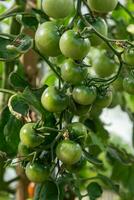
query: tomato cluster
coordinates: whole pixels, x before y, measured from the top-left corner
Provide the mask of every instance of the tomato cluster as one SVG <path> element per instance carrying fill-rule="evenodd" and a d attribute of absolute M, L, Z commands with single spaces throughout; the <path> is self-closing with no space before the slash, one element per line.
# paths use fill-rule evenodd
<path fill-rule="evenodd" d="M 52 171 L 50 166 L 53 162 L 58 160 L 58 165 L 63 167 L 65 171 L 69 171 L 77 166 L 81 166 L 80 163 L 86 167 L 86 160 L 84 153 L 89 135 L 89 130 L 81 119 L 98 117 L 102 110 L 102 109 L 110 106 L 113 100 L 113 92 L 118 91 L 119 92 L 124 90 L 130 94 L 134 94 L 134 83 L 133 72 L 130 76 L 125 77 L 121 74 L 119 75 L 121 64 L 128 65 L 131 70 L 134 64 L 134 53 L 133 49 L 125 49 L 121 56 L 118 57 L 119 53 L 114 54 L 108 46 L 104 45 L 105 37 L 107 38 L 108 34 L 108 26 L 104 19 L 100 17 L 102 13 L 104 14 L 113 10 L 116 6 L 118 2 L 117 0 L 106 0 L 102 1 L 92 0 L 88 0 L 88 4 L 95 17 L 91 18 L 89 14 L 82 15 L 83 18 L 78 15 L 76 19 L 71 17 L 76 13 L 74 2 L 73 0 L 43 0 L 42 3 L 43 11 L 48 15 L 49 19 L 38 26 L 35 36 L 35 42 L 36 50 L 42 57 L 47 58 L 54 68 L 54 72 L 57 72 L 59 80 L 50 86 L 46 86 L 46 88 L 42 94 L 40 99 L 42 108 L 46 112 L 53 115 L 57 121 L 54 130 L 56 134 L 51 144 L 47 140 L 46 134 L 51 135 L 51 130 L 44 131 L 44 136 L 40 130 L 42 124 L 32 123 L 27 123 L 21 128 L 20 135 L 21 142 L 18 149 L 19 153 L 22 157 L 27 157 L 25 167 L 27 176 L 30 181 L 40 183 L 52 178 Z M 38 155 L 38 159 L 32 159 L 31 156 L 34 152 Z M 65 120 L 65 117 L 68 112 L 71 116 L 71 120 Z M 88 23 L 90 23 L 92 29 L 86 32 Z M 59 65 L 58 59 L 60 55 L 63 58 Z M 78 120 L 74 123 L 73 118 L 78 115 Z M 53 61 L 53 57 L 57 57 L 56 64 Z M 66 20 L 67 25 L 64 24 Z M 114 48 L 112 45 L 112 51 Z M 44 153 L 42 157 L 42 152 Z"/>

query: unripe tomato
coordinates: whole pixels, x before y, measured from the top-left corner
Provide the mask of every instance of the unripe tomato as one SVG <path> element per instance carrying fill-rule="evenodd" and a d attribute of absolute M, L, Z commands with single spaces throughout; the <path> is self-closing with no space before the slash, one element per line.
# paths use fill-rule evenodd
<path fill-rule="evenodd" d="M 70 140 L 65 140 L 61 142 L 60 142 L 57 147 L 56 150 L 56 154 L 59 160 L 60 160 L 65 164 L 72 165 L 78 162 L 81 158 L 82 154 L 82 150 L 80 145 Z"/>
<path fill-rule="evenodd" d="M 96 99 L 94 103 L 94 106 L 100 108 L 102 108 L 110 106 L 110 105 L 112 102 L 113 94 L 111 89 L 109 88 L 99 93 L 98 94 Z"/>
<path fill-rule="evenodd" d="M 125 50 L 123 54 L 123 58 L 124 62 L 125 62 L 131 66 L 134 67 L 134 49 L 128 49 L 130 50 Z"/>
<path fill-rule="evenodd" d="M 106 13 L 111 11 L 114 10 L 118 2 L 118 0 L 102 0 L 104 1 L 100 0 L 88 0 L 88 4 L 91 10 L 99 13 Z"/>
<path fill-rule="evenodd" d="M 73 123 L 72 123 L 67 126 L 67 128 L 69 132 L 69 138 L 74 141 L 75 141 L 80 144 L 83 145 L 85 144 L 87 137 L 87 129 L 85 125 L 79 122 L 75 122 Z"/>
<path fill-rule="evenodd" d="M 122 92 L 124 88 L 123 87 L 123 77 L 121 76 L 119 76 L 113 83 L 112 85 L 116 92 L 117 91 Z"/>
<path fill-rule="evenodd" d="M 88 114 L 88 113 L 90 109 L 91 105 L 86 105 L 86 106 L 78 104 L 74 102 L 74 106 L 70 105 L 70 109 L 69 107 L 70 110 L 74 115 L 81 116 Z"/>
<path fill-rule="evenodd" d="M 43 144 L 44 139 L 36 133 L 36 132 L 33 128 L 33 126 L 36 124 L 32 123 L 28 123 L 26 124 L 21 128 L 20 133 L 20 139 L 22 143 L 28 147 L 29 147 L 33 148 L 39 146 L 42 142 Z"/>
<path fill-rule="evenodd" d="M 92 64 L 93 64 L 93 67 L 95 71 L 98 76 L 103 78 L 108 77 L 115 73 L 118 68 L 118 66 L 113 59 L 111 59 L 106 55 L 106 51 L 105 50 L 101 51 L 97 58 L 96 59 L 95 58 Z"/>
<path fill-rule="evenodd" d="M 96 98 L 97 94 L 96 92 L 96 88 L 93 86 L 90 87 L 82 85 L 80 86 L 78 86 L 73 89 L 73 93 L 72 93 L 74 101 L 79 104 L 82 105 L 89 105 L 93 103 Z"/>
<path fill-rule="evenodd" d="M 42 6 L 44 11 L 49 17 L 56 18 L 56 19 L 59 18 L 64 18 L 71 14 L 74 9 L 74 4 L 73 0 L 43 0 L 42 2 Z"/>
<path fill-rule="evenodd" d="M 65 62 L 63 64 L 61 68 L 61 75 L 64 80 L 69 83 L 73 85 L 77 85 L 81 83 L 84 79 L 85 78 L 87 73 L 87 69 L 82 67 L 78 64 L 73 61 L 72 59 L 67 59 L 69 60 L 65 60 Z"/>
<path fill-rule="evenodd" d="M 69 30 L 65 32 L 64 33 L 61 37 L 60 42 L 60 49 L 63 55 L 65 55 L 67 57 L 71 58 L 75 60 L 81 60 L 86 56 L 88 52 L 90 47 L 90 43 L 88 39 L 81 38 L 74 30 Z"/>
<path fill-rule="evenodd" d="M 48 87 L 43 93 L 41 98 L 41 102 L 44 108 L 50 112 L 62 112 L 65 108 L 66 110 L 66 108 L 68 104 L 68 96 L 64 94 L 65 93 L 59 91 L 59 90 L 52 86 Z"/>
<path fill-rule="evenodd" d="M 44 22 L 46 23 L 41 24 L 38 28 L 35 35 L 35 43 L 40 53 L 45 56 L 49 56 L 53 57 L 57 56 L 61 53 L 60 51 L 59 44 L 60 36 L 58 32 L 58 28 L 56 24 L 57 23 L 51 22 Z"/>
<path fill-rule="evenodd" d="M 34 182 L 30 182 L 28 186 L 28 194 L 29 198 L 33 198 L 34 197 L 35 189 L 35 183 Z"/>
<path fill-rule="evenodd" d="M 18 150 L 19 156 L 23 156 L 21 157 L 25 156 L 24 157 L 29 155 L 31 152 L 31 150 L 25 145 L 21 142 L 20 142 L 18 146 Z"/>
<path fill-rule="evenodd" d="M 47 180 L 49 176 L 49 171 L 48 167 L 43 166 L 42 164 L 36 163 L 30 164 L 32 163 L 28 163 L 26 167 L 26 172 L 25 170 L 27 178 L 31 181 L 37 183 L 41 183 Z"/>
<path fill-rule="evenodd" d="M 123 83 L 123 87 L 126 92 L 130 94 L 133 94 L 134 96 L 134 77 L 130 75 L 129 77 L 124 78 Z"/>
<path fill-rule="evenodd" d="M 108 28 L 106 23 L 104 19 L 99 18 L 95 20 L 92 24 L 92 25 L 96 30 L 97 31 L 104 36 L 107 36 L 108 32 Z M 90 38 L 91 45 L 94 46 L 101 45 L 99 44 L 103 43 L 103 40 L 95 34 L 93 32 Z"/>

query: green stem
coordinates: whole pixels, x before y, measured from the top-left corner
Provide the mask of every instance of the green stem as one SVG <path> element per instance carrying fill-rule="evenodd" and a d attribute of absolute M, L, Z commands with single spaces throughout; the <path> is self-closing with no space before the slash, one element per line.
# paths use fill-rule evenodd
<path fill-rule="evenodd" d="M 2 93 L 6 93 L 12 95 L 16 94 L 14 91 L 2 88 L 0 88 L 0 92 Z"/>
<path fill-rule="evenodd" d="M 48 127 L 43 127 L 36 129 L 37 131 L 44 132 L 54 131 L 55 132 L 62 132 L 64 130 L 60 130 Z"/>

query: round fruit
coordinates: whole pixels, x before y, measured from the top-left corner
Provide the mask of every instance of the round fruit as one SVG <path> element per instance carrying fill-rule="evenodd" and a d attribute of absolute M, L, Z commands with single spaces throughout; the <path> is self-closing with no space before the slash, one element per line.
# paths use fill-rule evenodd
<path fill-rule="evenodd" d="M 20 133 L 20 139 L 22 143 L 28 147 L 29 147 L 33 148 L 39 146 L 42 142 L 43 144 L 44 139 L 36 133 L 36 132 L 33 128 L 35 124 L 33 123 L 28 123 L 26 124 L 21 128 Z"/>
<path fill-rule="evenodd" d="M 126 92 L 130 94 L 134 95 L 134 77 L 133 76 L 129 76 L 129 77 L 124 78 L 123 83 L 123 87 Z"/>
<path fill-rule="evenodd" d="M 57 56 L 61 53 L 60 51 L 59 44 L 60 36 L 58 32 L 58 28 L 56 24 L 53 22 L 46 22 L 42 24 L 38 27 L 38 28 L 35 35 L 35 43 L 40 53 L 45 56 L 49 56 L 53 57 Z"/>
<path fill-rule="evenodd" d="M 79 122 L 75 122 L 70 124 L 69 124 L 67 128 L 68 128 L 69 136 L 70 139 L 77 142 L 78 143 L 82 145 L 84 145 L 86 141 L 87 135 L 87 129 L 85 125 Z"/>
<path fill-rule="evenodd" d="M 56 154 L 59 160 L 60 160 L 65 164 L 72 165 L 78 162 L 81 158 L 82 154 L 82 150 L 79 144 L 76 143 L 70 140 L 65 140 L 61 142 L 60 142 L 57 147 L 56 150 Z"/>
<path fill-rule="evenodd" d="M 92 25 L 96 30 L 97 31 L 104 36 L 107 36 L 108 32 L 107 24 L 106 23 L 104 19 L 99 18 L 95 20 L 92 24 Z M 101 45 L 99 44 L 103 43 L 103 40 L 95 34 L 93 33 L 90 38 L 91 45 L 94 46 Z"/>
<path fill-rule="evenodd" d="M 134 67 L 134 49 L 128 49 L 130 50 L 125 50 L 123 54 L 123 58 L 124 62 L 125 62 L 131 66 Z"/>
<path fill-rule="evenodd" d="M 117 91 L 122 92 L 123 90 L 123 77 L 121 76 L 119 76 L 113 83 L 112 85 L 116 92 Z"/>
<path fill-rule="evenodd" d="M 23 156 L 21 157 L 25 156 L 24 157 L 29 155 L 31 152 L 31 150 L 25 145 L 21 142 L 20 142 L 18 146 L 18 150 L 19 156 Z"/>
<path fill-rule="evenodd" d="M 117 5 L 118 1 L 119 0 L 102 0 L 104 1 L 100 0 L 88 0 L 88 4 L 91 10 L 99 13 L 106 13 L 111 11 L 114 10 Z"/>
<path fill-rule="evenodd" d="M 52 86 L 48 87 L 43 93 L 41 98 L 41 102 L 44 108 L 50 112 L 62 112 L 65 108 L 66 110 L 66 108 L 68 104 L 68 98 L 65 94 L 54 87 Z"/>
<path fill-rule="evenodd" d="M 80 65 L 76 63 L 71 59 L 67 59 L 69 60 L 66 60 L 63 64 L 61 68 L 61 75 L 64 80 L 69 83 L 73 85 L 77 85 L 81 83 L 83 81 L 87 74 L 87 69 L 85 68 L 80 67 Z"/>
<path fill-rule="evenodd" d="M 79 34 L 72 30 L 70 30 L 66 31 L 61 37 L 60 42 L 60 49 L 63 55 L 65 55 L 67 57 L 71 58 L 75 60 L 81 60 L 86 56 L 88 52 L 90 47 L 90 43 L 88 39 L 81 38 L 79 35 Z"/>
<path fill-rule="evenodd" d="M 113 94 L 111 90 L 111 88 L 110 90 L 109 88 L 105 90 L 100 92 L 101 93 L 98 93 L 97 97 L 94 103 L 94 107 L 102 108 L 110 106 L 110 105 L 112 102 Z"/>
<path fill-rule="evenodd" d="M 56 19 L 59 18 L 64 18 L 71 14 L 74 9 L 74 5 L 73 0 L 43 0 L 42 2 L 42 6 L 44 11 L 49 17 L 56 18 Z"/>
<path fill-rule="evenodd" d="M 47 180 L 49 176 L 49 170 L 48 168 L 43 166 L 42 164 L 36 163 L 30 164 L 32 163 L 28 163 L 26 167 L 26 175 L 29 180 L 33 182 L 40 183 L 41 183 Z"/>
<path fill-rule="evenodd" d="M 82 85 L 80 86 L 78 86 L 73 89 L 73 93 L 72 93 L 74 101 L 79 104 L 82 105 L 89 105 L 93 103 L 96 98 L 97 94 L 96 92 L 96 88 L 93 86 L 89 87 Z"/>
<path fill-rule="evenodd" d="M 115 73 L 118 68 L 118 66 L 113 59 L 111 59 L 106 55 L 106 51 L 104 50 L 100 52 L 100 53 L 96 59 L 94 59 L 93 63 L 93 67 L 95 71 L 98 76 L 103 78 L 108 77 Z"/>
<path fill-rule="evenodd" d="M 70 110 L 74 115 L 81 116 L 85 115 L 89 112 L 91 105 L 86 105 L 86 106 L 78 104 L 74 102 L 74 106 L 70 105 Z"/>

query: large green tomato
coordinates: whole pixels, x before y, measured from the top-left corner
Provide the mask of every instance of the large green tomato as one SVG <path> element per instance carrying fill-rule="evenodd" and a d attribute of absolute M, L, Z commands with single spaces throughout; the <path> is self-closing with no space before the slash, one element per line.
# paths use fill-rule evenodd
<path fill-rule="evenodd" d="M 61 75 L 64 80 L 69 83 L 73 85 L 77 85 L 81 83 L 85 78 L 87 74 L 87 69 L 83 67 L 82 67 L 78 64 L 73 61 L 72 59 L 68 59 L 67 61 L 66 59 L 61 68 Z"/>
<path fill-rule="evenodd" d="M 43 144 L 44 139 L 36 133 L 36 132 L 33 128 L 35 124 L 33 123 L 28 123 L 26 124 L 21 128 L 20 133 L 20 139 L 22 143 L 28 147 L 29 147 L 33 148 L 39 146 L 42 142 Z"/>
<path fill-rule="evenodd" d="M 48 167 L 43 166 L 42 164 L 36 163 L 30 164 L 32 163 L 28 163 L 26 167 L 26 175 L 29 180 L 33 182 L 40 183 L 41 183 L 47 180 L 49 176 L 49 171 Z"/>
<path fill-rule="evenodd" d="M 104 19 L 98 18 L 92 23 L 92 25 L 96 30 L 97 31 L 104 36 L 107 36 L 108 32 L 108 28 L 106 23 Z M 94 46 L 101 45 L 99 44 L 103 43 L 103 40 L 94 33 L 93 32 L 90 38 L 91 45 Z"/>
<path fill-rule="evenodd" d="M 90 47 L 90 43 L 88 39 L 81 38 L 78 33 L 77 33 L 73 30 L 69 30 L 65 32 L 64 33 L 61 37 L 60 42 L 60 49 L 63 55 L 65 55 L 67 57 L 71 58 L 75 60 L 81 60 L 86 56 L 88 52 Z"/>
<path fill-rule="evenodd" d="M 80 144 L 83 145 L 85 144 L 87 137 L 87 129 L 85 125 L 79 122 L 74 122 L 70 124 L 67 126 L 67 128 L 69 132 L 69 138 L 74 141 L 75 141 Z"/>
<path fill-rule="evenodd" d="M 74 9 L 74 1 L 72 0 L 43 0 L 42 2 L 42 6 L 44 11 L 48 16 L 56 19 L 59 18 L 64 18 L 71 14 Z"/>
<path fill-rule="evenodd" d="M 93 67 L 95 71 L 98 76 L 103 78 L 108 77 L 115 73 L 117 71 L 118 67 L 118 66 L 114 60 L 109 58 L 107 55 L 105 50 L 102 50 L 98 56 L 97 55 L 96 60 L 95 58 L 93 62 L 92 60 Z"/>
<path fill-rule="evenodd" d="M 128 49 L 130 50 L 125 50 L 123 54 L 123 58 L 124 62 L 125 62 L 131 66 L 134 67 L 134 49 Z"/>
<path fill-rule="evenodd" d="M 99 13 L 106 13 L 111 11 L 114 10 L 118 2 L 118 0 L 88 0 L 88 4 L 91 10 Z"/>
<path fill-rule="evenodd" d="M 109 88 L 105 90 L 100 92 L 101 93 L 98 93 L 97 97 L 94 103 L 94 107 L 102 108 L 110 106 L 111 102 L 112 104 L 113 93 L 111 89 L 112 88 Z"/>
<path fill-rule="evenodd" d="M 134 95 L 134 77 L 130 75 L 129 77 L 124 78 L 123 83 L 123 87 L 126 92 L 130 94 Z"/>
<path fill-rule="evenodd" d="M 93 86 L 90 87 L 82 85 L 80 86 L 78 86 L 73 89 L 73 93 L 72 93 L 74 101 L 79 104 L 82 105 L 89 105 L 93 103 L 96 98 L 97 95 L 96 88 Z"/>
<path fill-rule="evenodd" d="M 52 86 L 48 87 L 43 93 L 41 98 L 41 102 L 44 108 L 50 112 L 62 112 L 65 108 L 66 110 L 66 108 L 68 104 L 68 96 L 64 94 L 65 93 L 59 91 L 59 90 Z"/>
<path fill-rule="evenodd" d="M 45 56 L 49 56 L 53 57 L 58 56 L 61 52 L 60 53 L 59 43 L 60 37 L 56 23 L 52 22 L 46 22 L 42 24 L 38 27 L 38 28 L 35 35 L 35 42 L 36 46 L 41 54 Z"/>
<path fill-rule="evenodd" d="M 59 160 L 61 160 L 64 164 L 71 165 L 72 165 L 78 162 L 81 158 L 82 154 L 82 150 L 80 145 L 70 140 L 65 140 L 61 142 L 60 142 L 57 147 L 56 150 L 56 154 Z"/>

